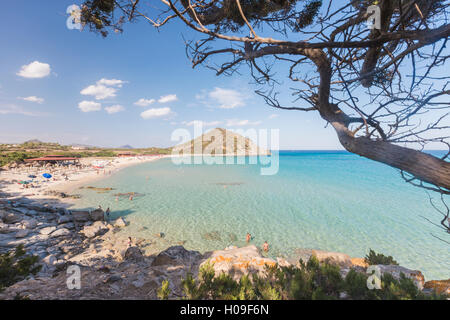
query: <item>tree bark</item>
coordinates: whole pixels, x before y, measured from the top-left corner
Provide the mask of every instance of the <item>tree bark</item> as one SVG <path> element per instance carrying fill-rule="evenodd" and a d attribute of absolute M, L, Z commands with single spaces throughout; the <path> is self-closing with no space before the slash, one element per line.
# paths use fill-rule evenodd
<path fill-rule="evenodd" d="M 347 151 L 354 153 L 372 160 L 380 162 L 409 173 L 421 180 L 450 191 L 450 162 L 445 161 L 423 152 L 403 147 L 381 140 L 374 140 L 364 137 L 354 137 L 352 134 L 342 122 L 331 122 L 336 131 L 340 142 Z"/>

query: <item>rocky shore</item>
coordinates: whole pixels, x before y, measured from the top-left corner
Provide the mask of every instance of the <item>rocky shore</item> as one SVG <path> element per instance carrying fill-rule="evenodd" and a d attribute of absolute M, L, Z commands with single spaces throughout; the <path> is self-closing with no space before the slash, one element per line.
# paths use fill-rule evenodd
<path fill-rule="evenodd" d="M 104 220 L 104 212 L 100 209 L 92 211 L 73 211 L 50 205 L 38 205 L 31 200 L 24 198 L 14 201 L 0 199 L 0 254 L 11 250 L 22 244 L 28 253 L 38 256 L 42 268 L 39 273 L 15 284 L 0 293 L 0 299 L 12 299 L 19 296 L 31 299 L 157 299 L 157 291 L 163 280 L 169 280 L 172 292 L 170 298 L 182 297 L 181 280 L 189 272 L 196 276 L 201 265 L 207 262 L 213 264 L 216 274 L 223 272 L 230 274 L 236 279 L 244 274 L 253 273 L 264 275 L 266 265 L 273 266 L 287 266 L 295 262 L 279 258 L 275 260 L 264 258 L 256 247 L 252 245 L 243 248 L 231 247 L 221 250 L 204 253 L 186 250 L 183 246 L 173 246 L 152 256 L 143 254 L 145 247 L 151 244 L 144 239 L 134 240 L 130 244 L 125 237 L 119 237 L 121 228 L 126 228 L 127 222 L 122 218 L 108 222 Z M 362 258 L 352 258 L 346 254 L 314 250 L 302 250 L 302 256 L 305 260 L 312 254 L 320 261 L 326 261 L 339 265 L 343 277 L 352 269 L 365 273 L 367 266 Z M 421 272 L 394 265 L 384 266 L 380 265 L 381 273 L 389 273 L 398 279 L 401 272 L 413 280 L 419 288 L 429 292 L 435 289 L 450 293 L 450 281 L 432 281 L 426 282 Z M 67 268 L 73 265 L 79 266 L 81 271 L 81 289 L 69 289 L 67 285 Z"/>

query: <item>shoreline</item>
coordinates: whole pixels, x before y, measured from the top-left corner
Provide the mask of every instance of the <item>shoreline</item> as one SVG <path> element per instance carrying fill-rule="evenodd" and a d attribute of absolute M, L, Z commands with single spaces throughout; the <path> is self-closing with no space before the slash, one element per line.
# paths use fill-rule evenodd
<path fill-rule="evenodd" d="M 42 194 L 51 189 L 57 189 L 62 192 L 67 192 L 89 182 L 107 177 L 127 167 L 153 161 L 172 156 L 163 156 L 157 158 L 139 159 L 119 158 L 110 167 L 105 166 L 105 174 L 93 168 L 74 174 L 68 182 L 64 180 L 45 182 L 39 194 L 32 196 L 25 194 L 33 190 L 20 187 L 17 183 L 7 185 L 2 191 L 11 190 L 17 193 L 9 197 L 0 196 L 0 227 L 0 251 L 11 250 L 19 244 L 24 244 L 27 252 L 38 255 L 44 268 L 38 276 L 27 279 L 12 286 L 3 297 L 13 297 L 17 293 L 32 293 L 32 297 L 39 299 L 45 297 L 53 299 L 59 298 L 48 293 L 47 286 L 65 290 L 65 269 L 72 264 L 82 266 L 85 277 L 92 277 L 92 282 L 99 286 L 105 285 L 109 289 L 116 290 L 98 270 L 106 268 L 115 273 L 120 273 L 129 280 L 125 285 L 132 287 L 132 295 L 126 296 L 143 298 L 137 292 L 140 287 L 141 278 L 135 278 L 136 272 L 131 272 L 128 267 L 135 268 L 134 261 L 128 261 L 128 252 L 131 247 L 136 254 L 132 259 L 138 259 L 141 264 L 136 270 L 143 268 L 151 274 L 164 272 L 164 277 L 155 277 L 149 282 L 156 283 L 155 289 L 160 286 L 165 277 L 176 283 L 187 269 L 192 267 L 192 260 L 198 266 L 212 256 L 216 256 L 218 262 L 231 260 L 232 264 L 239 266 L 246 265 L 245 271 L 251 267 L 261 267 L 261 264 L 296 265 L 293 260 L 277 257 L 273 259 L 264 257 L 259 249 L 253 246 L 218 248 L 210 252 L 187 251 L 183 245 L 172 244 L 166 249 L 153 251 L 150 255 L 146 254 L 147 249 L 151 249 L 155 239 L 132 236 L 132 246 L 128 242 L 127 221 L 121 217 L 113 221 L 104 221 L 104 214 L 101 210 L 101 218 L 95 217 L 92 211 L 67 210 L 74 199 L 54 197 L 56 205 L 50 201 L 49 196 Z M 363 258 L 353 258 L 343 253 L 309 249 L 308 255 L 314 255 L 322 261 L 330 259 L 339 265 L 344 274 L 354 267 L 364 273 L 367 266 Z M 425 278 L 420 271 L 397 266 L 391 266 L 385 271 L 390 273 L 409 272 L 408 276 L 422 286 L 425 282 Z M 0 183 L 5 183 L 6 177 L 18 179 L 21 174 L 17 173 L 0 174 Z M 176 256 L 177 267 L 167 267 L 167 256 Z M 61 298 L 77 299 L 84 296 L 71 296 L 73 291 L 68 290 Z M 108 298 L 99 290 L 91 298 Z M 84 163 L 91 165 L 99 158 L 87 158 Z M 243 253 L 247 255 L 243 261 L 239 256 Z M 226 266 L 218 264 L 218 270 Z"/>
<path fill-rule="evenodd" d="M 41 206 L 25 199 L 13 203 L 0 201 L 0 216 L 3 221 L 0 225 L 0 248 L 2 253 L 12 250 L 19 245 L 23 245 L 28 253 L 39 257 L 38 263 L 43 267 L 36 275 L 30 275 L 0 292 L 0 299 L 12 299 L 19 297 L 34 299 L 157 299 L 157 292 L 163 281 L 168 280 L 175 294 L 172 298 L 180 297 L 183 287 L 181 280 L 190 271 L 196 278 L 202 265 L 211 263 L 217 276 L 223 272 L 238 280 L 243 274 L 252 274 L 265 275 L 266 267 L 299 267 L 299 263 L 282 258 L 266 258 L 261 249 L 251 244 L 241 247 L 231 246 L 202 253 L 195 250 L 188 250 L 182 245 L 172 245 L 165 249 L 149 254 L 145 254 L 145 248 L 153 244 L 152 239 L 134 237 L 130 241 L 121 234 L 129 224 L 124 218 L 120 217 L 112 221 L 104 221 L 104 210 L 84 211 L 67 210 L 60 207 Z M 363 258 L 353 258 L 346 254 L 312 249 L 309 256 L 314 256 L 320 263 L 329 263 L 339 267 L 339 274 L 344 278 L 352 270 L 365 274 L 368 266 Z M 446 287 L 448 280 L 433 280 L 425 282 L 423 274 L 419 271 L 395 265 L 378 265 L 383 275 L 387 273 L 399 280 L 402 273 L 414 282 L 418 289 L 427 294 L 443 286 L 445 290 L 450 290 Z M 67 286 L 67 271 L 69 266 L 79 266 L 83 280 L 83 288 L 79 290 L 71 290 Z"/>
<path fill-rule="evenodd" d="M 54 200 L 66 207 L 72 205 L 75 199 L 69 197 L 63 198 L 57 196 L 53 196 L 48 192 L 61 193 L 71 193 L 79 187 L 84 185 L 90 182 L 97 181 L 110 176 L 125 168 L 132 166 L 155 161 L 160 159 L 172 157 L 169 155 L 157 156 L 159 157 L 143 158 L 136 157 L 124 158 L 82 158 L 80 161 L 84 168 L 79 170 L 67 169 L 48 169 L 44 168 L 15 170 L 0 171 L 0 189 L 2 193 L 9 194 L 11 198 L 16 198 L 25 197 L 30 199 L 39 203 L 48 203 Z M 29 174 L 33 174 L 37 176 L 36 180 L 32 179 L 37 184 L 36 188 L 25 188 L 17 182 L 24 180 L 29 180 Z M 45 172 L 52 174 L 52 178 L 46 181 L 40 175 Z M 94 168 L 93 165 L 98 162 L 105 162 L 104 168 Z M 62 177 L 67 174 L 68 181 Z M 42 171 L 38 176 L 37 171 Z"/>

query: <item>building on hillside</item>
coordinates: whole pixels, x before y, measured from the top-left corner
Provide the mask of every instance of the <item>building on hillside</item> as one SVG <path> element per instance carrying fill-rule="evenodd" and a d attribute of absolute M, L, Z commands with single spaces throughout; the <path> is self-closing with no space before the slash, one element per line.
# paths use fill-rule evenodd
<path fill-rule="evenodd" d="M 129 152 L 124 152 L 126 153 L 121 153 L 117 154 L 117 157 L 132 157 L 136 156 L 136 154 Z"/>
<path fill-rule="evenodd" d="M 61 155 L 48 155 L 41 157 L 37 158 L 25 159 L 25 162 L 32 163 L 48 164 L 46 163 L 54 164 L 59 164 L 68 163 L 70 162 L 74 164 L 78 164 L 79 162 L 79 158 L 72 157 L 68 157 Z"/>

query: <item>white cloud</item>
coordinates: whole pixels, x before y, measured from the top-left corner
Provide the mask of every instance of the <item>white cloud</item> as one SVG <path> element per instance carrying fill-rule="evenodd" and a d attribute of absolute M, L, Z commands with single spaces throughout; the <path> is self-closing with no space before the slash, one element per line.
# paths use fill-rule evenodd
<path fill-rule="evenodd" d="M 141 106 L 141 107 L 145 107 L 152 104 L 157 101 L 154 99 L 148 99 L 142 98 L 140 99 L 134 103 L 134 105 Z"/>
<path fill-rule="evenodd" d="M 93 101 L 83 101 L 78 104 L 78 108 L 83 112 L 86 112 L 99 111 L 102 109 L 101 104 Z"/>
<path fill-rule="evenodd" d="M 150 119 L 154 118 L 161 117 L 171 114 L 171 109 L 168 107 L 164 107 L 166 108 L 155 108 L 149 109 L 145 111 L 140 114 L 143 119 Z"/>
<path fill-rule="evenodd" d="M 24 100 L 26 101 L 33 102 L 41 104 L 44 102 L 44 99 L 39 97 L 34 96 L 30 96 L 28 97 L 18 97 L 18 99 Z"/>
<path fill-rule="evenodd" d="M 239 107 L 242 107 L 246 105 L 245 101 L 249 98 L 238 91 L 231 89 L 227 89 L 216 87 L 212 91 L 208 92 L 205 90 L 195 96 L 201 103 L 209 107 L 212 107 L 224 109 L 231 109 Z"/>
<path fill-rule="evenodd" d="M 213 126 L 217 126 L 221 124 L 223 122 L 219 121 L 213 121 L 207 122 L 198 120 L 194 120 L 189 122 L 184 122 L 183 124 L 187 125 L 185 126 L 190 126 L 201 125 L 207 127 Z"/>
<path fill-rule="evenodd" d="M 49 75 L 51 70 L 50 65 L 46 63 L 42 63 L 38 61 L 34 61 L 27 65 L 23 65 L 17 75 L 26 78 L 41 78 L 45 77 Z"/>
<path fill-rule="evenodd" d="M 163 96 L 162 95 L 158 101 L 160 103 L 165 103 L 175 101 L 179 100 L 178 99 L 176 95 L 177 94 L 168 94 L 170 95 Z"/>
<path fill-rule="evenodd" d="M 261 124 L 261 121 L 240 120 L 238 119 L 229 119 L 228 121 L 227 119 L 227 124 L 225 124 L 229 127 L 238 126 L 246 126 L 253 125 L 255 126 Z"/>
<path fill-rule="evenodd" d="M 125 81 L 116 79 L 108 79 L 102 78 L 93 85 L 90 85 L 79 92 L 83 95 L 87 95 L 94 96 L 96 100 L 101 100 L 112 97 L 116 97 L 117 88 L 121 88 Z"/>
<path fill-rule="evenodd" d="M 102 78 L 101 80 L 97 81 L 98 86 L 99 85 L 112 86 L 122 87 L 123 84 L 127 82 L 126 81 L 115 79 L 108 79 Z"/>
<path fill-rule="evenodd" d="M 227 89 L 217 87 L 207 95 L 214 100 L 219 104 L 219 108 L 226 109 L 231 109 L 239 107 L 245 106 L 245 97 L 239 92 L 235 90 Z"/>
<path fill-rule="evenodd" d="M 109 97 L 115 97 L 117 89 L 115 88 L 107 87 L 103 85 L 95 84 L 97 85 L 91 85 L 83 89 L 80 93 L 83 95 L 88 95 L 95 96 L 95 99 L 100 100 L 102 100 Z"/>
<path fill-rule="evenodd" d="M 279 117 L 279 115 L 277 114 L 272 114 L 270 115 L 269 115 L 268 119 L 273 119 Z"/>
<path fill-rule="evenodd" d="M 105 107 L 105 109 L 108 114 L 112 114 L 120 112 L 125 110 L 123 106 L 119 105 L 112 105 L 114 106 Z"/>

